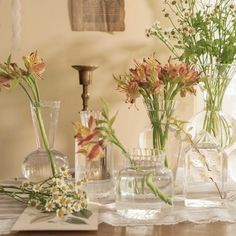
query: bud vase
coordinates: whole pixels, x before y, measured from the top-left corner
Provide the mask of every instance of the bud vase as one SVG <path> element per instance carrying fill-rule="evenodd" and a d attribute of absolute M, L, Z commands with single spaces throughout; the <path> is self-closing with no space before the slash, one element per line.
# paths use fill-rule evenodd
<path fill-rule="evenodd" d="M 102 201 L 102 199 L 107 198 L 114 196 L 112 176 L 112 144 L 108 142 L 104 144 L 101 152 L 98 157 L 93 159 L 89 159 L 87 155 L 78 150 L 85 148 L 77 144 L 79 143 L 75 139 L 75 176 L 76 182 L 82 178 L 86 178 L 87 180 L 85 186 L 88 198 L 91 200 Z M 101 118 L 101 111 L 81 111 L 80 116 L 81 124 L 86 127 L 88 127 L 88 123 L 91 116 L 96 120 Z"/>
<path fill-rule="evenodd" d="M 66 156 L 62 153 L 58 151 L 53 148 L 54 144 L 55 134 L 57 126 L 59 116 L 60 102 L 56 101 L 45 101 L 36 106 L 31 103 L 31 112 L 33 124 L 35 132 L 37 146 L 37 150 L 30 153 L 25 159 L 22 165 L 22 170 L 23 176 L 32 182 L 39 182 L 47 179 L 53 175 L 53 171 L 57 171 L 62 165 L 69 166 L 68 160 Z M 52 161 L 49 159 L 52 158 Z"/>

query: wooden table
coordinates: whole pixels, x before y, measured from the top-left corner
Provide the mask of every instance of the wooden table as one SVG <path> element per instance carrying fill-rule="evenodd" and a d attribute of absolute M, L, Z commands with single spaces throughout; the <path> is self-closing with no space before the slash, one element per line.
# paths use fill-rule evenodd
<path fill-rule="evenodd" d="M 222 223 L 202 224 L 184 223 L 180 223 L 180 224 L 168 226 L 149 226 L 127 227 L 115 227 L 105 224 L 100 224 L 98 231 L 93 231 L 95 232 L 89 231 L 90 232 L 81 231 L 67 232 L 69 231 L 49 232 L 19 232 L 15 234 L 9 234 L 9 236 L 51 236 L 55 235 L 60 236 L 74 236 L 78 235 L 83 236 L 152 236 L 150 235 L 159 236 L 236 236 L 236 223 L 232 224 L 228 223 Z"/>

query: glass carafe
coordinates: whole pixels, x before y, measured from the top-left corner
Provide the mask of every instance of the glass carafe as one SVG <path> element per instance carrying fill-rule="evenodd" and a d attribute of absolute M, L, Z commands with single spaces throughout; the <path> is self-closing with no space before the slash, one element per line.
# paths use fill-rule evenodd
<path fill-rule="evenodd" d="M 69 166 L 68 160 L 66 156 L 62 153 L 58 151 L 53 148 L 56 130 L 59 116 L 60 102 L 58 101 L 46 101 L 37 106 L 31 104 L 31 113 L 36 137 L 37 149 L 29 154 L 25 159 L 22 165 L 22 170 L 23 176 L 33 182 L 39 182 L 47 179 L 52 176 L 52 164 L 50 161 L 48 152 L 50 152 L 55 164 L 56 169 L 58 169 L 64 165 Z M 47 151 L 46 145 L 49 149 Z"/>

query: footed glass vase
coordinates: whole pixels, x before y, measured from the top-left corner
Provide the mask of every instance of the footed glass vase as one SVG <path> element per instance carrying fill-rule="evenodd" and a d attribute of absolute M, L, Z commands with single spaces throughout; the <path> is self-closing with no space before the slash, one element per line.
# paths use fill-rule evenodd
<path fill-rule="evenodd" d="M 170 210 L 173 203 L 172 201 L 173 193 L 173 178 L 172 171 L 164 167 L 164 161 L 163 154 L 157 150 L 151 149 L 134 149 L 126 154 L 125 158 L 130 160 L 128 166 L 120 171 L 116 180 L 116 208 L 118 213 L 126 218 L 143 219 L 154 219 L 159 217 L 161 212 L 165 210 Z"/>
<path fill-rule="evenodd" d="M 58 151 L 53 148 L 56 130 L 57 125 L 59 116 L 60 102 L 56 101 L 46 101 L 41 103 L 37 106 L 31 104 L 31 113 L 36 137 L 37 149 L 29 154 L 25 159 L 22 165 L 22 170 L 23 176 L 32 182 L 39 182 L 47 179 L 53 176 L 58 169 L 64 165 L 68 167 L 69 165 L 67 157 L 62 153 Z"/>
<path fill-rule="evenodd" d="M 203 96 L 205 105 L 205 109 L 193 117 L 190 122 L 192 122 L 188 126 L 188 131 L 194 139 L 198 135 L 201 130 L 204 130 L 214 137 L 222 148 L 227 149 L 231 147 L 235 143 L 236 139 L 236 120 L 229 114 L 225 113 L 222 109 L 222 104 L 225 92 L 231 80 L 235 75 L 236 69 L 236 65 L 226 64 L 207 64 L 203 65 L 199 65 L 199 69 L 201 73 L 202 78 L 200 83 L 200 87 L 203 92 Z"/>
<path fill-rule="evenodd" d="M 193 141 L 186 150 L 185 156 L 184 169 L 184 187 L 185 205 L 189 207 L 217 207 L 223 205 L 227 194 L 226 190 L 227 174 L 227 168 L 228 158 L 226 154 L 217 142 L 215 138 L 205 131 L 203 129 L 199 134 Z"/>
<path fill-rule="evenodd" d="M 91 159 L 84 153 L 79 151 L 82 149 L 87 147 L 78 145 L 77 139 L 75 142 L 75 176 L 76 182 L 82 178 L 86 178 L 87 180 L 85 186 L 88 198 L 91 200 L 102 201 L 102 199 L 110 197 L 114 197 L 114 192 L 112 174 L 112 144 L 108 142 L 103 147 L 98 157 Z M 83 126 L 88 127 L 88 123 L 91 116 L 96 120 L 101 118 L 101 111 L 80 111 L 80 119 Z"/>

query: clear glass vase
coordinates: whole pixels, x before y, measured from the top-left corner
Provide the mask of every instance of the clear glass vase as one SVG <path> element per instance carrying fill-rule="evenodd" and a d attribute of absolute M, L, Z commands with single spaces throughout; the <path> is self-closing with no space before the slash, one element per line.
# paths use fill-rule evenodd
<path fill-rule="evenodd" d="M 199 69 L 201 73 L 202 78 L 200 83 L 200 87 L 203 92 L 203 96 L 205 105 L 205 109 L 196 115 L 191 119 L 191 123 L 188 127 L 189 132 L 194 139 L 201 130 L 205 130 L 214 137 L 222 148 L 229 148 L 235 143 L 236 139 L 236 121 L 233 117 L 222 110 L 222 104 L 225 92 L 231 80 L 235 75 L 236 69 L 236 65 L 218 64 L 213 65 L 211 64 L 204 65 L 199 65 Z"/>
<path fill-rule="evenodd" d="M 41 103 L 38 107 L 31 104 L 31 113 L 36 137 L 37 149 L 29 154 L 25 159 L 22 165 L 22 172 L 24 177 L 33 182 L 39 182 L 45 180 L 53 175 L 52 170 L 52 164 L 50 160 L 48 152 L 50 152 L 56 167 L 58 169 L 64 165 L 69 166 L 68 160 L 66 156 L 62 153 L 58 151 L 53 148 L 56 130 L 59 116 L 60 102 L 56 101 L 46 101 Z"/>
<path fill-rule="evenodd" d="M 108 142 L 103 148 L 102 153 L 100 156 L 93 159 L 89 159 L 84 153 L 79 152 L 79 148 L 84 148 L 79 146 L 77 140 L 75 140 L 75 177 L 76 181 L 82 178 L 87 178 L 86 186 L 85 186 L 88 198 L 91 200 L 101 201 L 106 198 L 110 198 L 114 197 L 114 192 L 112 174 L 112 144 Z M 88 122 L 90 117 L 93 116 L 94 119 L 101 119 L 101 111 L 80 111 L 80 119 L 83 126 L 88 127 Z"/>
<path fill-rule="evenodd" d="M 134 149 L 127 154 L 126 153 L 126 158 L 130 160 L 129 166 L 120 171 L 116 180 L 116 208 L 118 213 L 123 216 L 128 218 L 143 219 L 147 219 L 158 218 L 164 209 L 171 209 L 173 193 L 173 178 L 172 171 L 164 167 L 164 161 L 163 154 L 156 150 L 152 149 Z"/>
<path fill-rule="evenodd" d="M 227 194 L 226 194 L 227 170 L 227 165 L 228 159 L 226 154 L 217 142 L 215 138 L 205 131 L 203 129 L 199 134 L 188 147 L 185 154 L 184 171 L 184 187 L 185 205 L 189 207 L 217 207 L 223 204 Z"/>
<path fill-rule="evenodd" d="M 145 127 L 141 131 L 139 135 L 139 148 L 154 148 L 160 150 L 162 150 L 165 155 L 165 165 L 173 170 L 173 175 L 175 179 L 176 174 L 182 147 L 182 142 L 180 137 L 177 133 L 177 128 L 169 123 L 170 119 L 174 117 L 173 116 L 175 109 L 176 101 L 173 100 L 169 101 L 163 101 L 165 100 L 159 102 L 159 107 L 155 110 L 150 101 L 149 104 L 146 101 L 145 103 L 151 124 Z"/>

